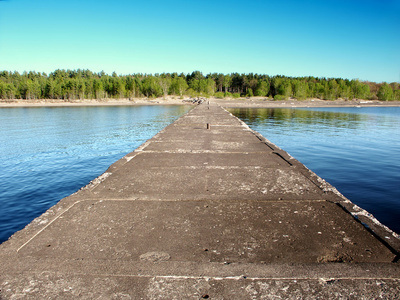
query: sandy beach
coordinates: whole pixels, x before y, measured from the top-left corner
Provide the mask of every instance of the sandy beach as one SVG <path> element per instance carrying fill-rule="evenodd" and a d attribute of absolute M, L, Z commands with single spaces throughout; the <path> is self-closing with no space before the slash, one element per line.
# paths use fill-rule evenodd
<path fill-rule="evenodd" d="M 146 105 L 176 105 L 189 104 L 182 101 L 189 98 L 180 99 L 177 97 L 167 97 L 165 98 L 158 98 L 150 99 L 146 98 L 120 99 L 81 99 L 73 100 L 51 99 L 22 100 L 21 99 L 7 100 L 0 100 L 0 108 L 3 107 L 52 107 L 75 106 L 123 106 Z"/>
<path fill-rule="evenodd" d="M 351 100 L 324 100 L 316 99 L 298 100 L 294 99 L 284 100 L 274 100 L 270 98 L 261 97 L 241 98 L 236 99 L 228 98 L 220 99 L 212 97 L 208 99 L 224 107 L 247 108 L 279 108 L 302 107 L 340 107 L 344 106 L 348 107 L 371 106 L 400 106 L 400 101 L 390 101 L 368 100 L 355 99 Z M 156 98 L 152 99 L 144 98 L 122 99 L 86 99 L 72 100 L 50 99 L 23 100 L 19 99 L 9 100 L 0 100 L 0 108 L 11 107 L 52 107 L 75 106 L 124 106 L 147 105 L 173 105 L 192 104 L 193 98 L 187 97 L 180 98 L 180 97 L 169 96 L 164 98 Z"/>
<path fill-rule="evenodd" d="M 368 100 L 355 99 L 353 100 L 324 100 L 316 99 L 298 100 L 294 99 L 284 100 L 276 100 L 270 99 L 263 97 L 250 97 L 252 98 L 229 99 L 214 99 L 214 101 L 224 107 L 247 108 L 279 108 L 302 107 L 349 107 L 372 106 L 400 106 L 400 101 L 390 101 Z"/>

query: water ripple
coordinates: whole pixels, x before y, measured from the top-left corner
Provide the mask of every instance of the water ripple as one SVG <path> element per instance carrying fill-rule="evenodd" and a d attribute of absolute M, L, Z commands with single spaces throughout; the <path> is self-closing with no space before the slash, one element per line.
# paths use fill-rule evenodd
<path fill-rule="evenodd" d="M 41 214 L 60 200 L 74 192 L 101 174 L 114 162 L 133 150 L 191 108 L 187 106 L 140 106 L 136 107 L 74 107 L 52 108 L 0 108 L 0 167 L 1 171 L 0 176 L 0 243 L 6 240 L 11 234 L 21 229 L 33 219 Z"/>
<path fill-rule="evenodd" d="M 363 108 L 318 108 L 296 109 L 236 109 L 231 111 L 268 139 L 289 153 L 336 187 L 346 196 L 355 203 L 370 212 L 383 223 L 395 231 L 400 232 L 400 167 L 400 107 L 367 107 Z"/>

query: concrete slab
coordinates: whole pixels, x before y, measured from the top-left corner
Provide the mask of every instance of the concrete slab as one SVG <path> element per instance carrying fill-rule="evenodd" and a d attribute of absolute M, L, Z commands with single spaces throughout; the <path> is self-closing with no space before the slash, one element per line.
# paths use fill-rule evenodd
<path fill-rule="evenodd" d="M 207 103 L 197 107 L 109 168 L 104 174 L 76 193 L 64 199 L 0 246 L 0 299 L 69 299 L 73 298 L 94 299 L 266 299 L 279 297 L 287 299 L 356 298 L 375 298 L 398 299 L 400 294 L 399 237 L 343 196 L 321 178 L 217 105 Z"/>
<path fill-rule="evenodd" d="M 260 263 L 306 263 L 329 262 L 391 262 L 396 256 L 369 233 L 349 215 L 336 205 L 325 201 L 299 201 L 283 202 L 237 201 L 228 203 L 224 201 L 131 201 L 127 200 L 115 201 L 90 201 L 79 202 L 18 251 L 19 255 L 34 257 L 39 259 L 54 258 L 60 259 L 125 260 L 139 261 L 146 258 L 146 254 L 154 254 L 147 259 L 170 261 Z"/>
<path fill-rule="evenodd" d="M 248 199 L 271 200 L 283 199 L 287 200 L 310 199 L 321 199 L 324 193 L 320 188 L 301 174 L 290 169 L 286 168 L 277 169 L 260 167 L 218 166 L 205 166 L 199 167 L 189 166 L 187 167 L 155 167 L 143 169 L 135 168 L 122 168 L 111 175 L 100 185 L 92 190 L 94 195 L 102 199 L 118 198 L 127 199 L 143 198 L 150 199 L 225 199 Z"/>
<path fill-rule="evenodd" d="M 261 166 L 265 168 L 272 167 L 288 168 L 289 167 L 288 163 L 278 156 L 271 152 L 262 152 L 255 155 L 248 153 L 230 153 L 214 152 L 192 153 L 188 152 L 184 153 L 146 152 L 138 153 L 138 157 L 127 162 L 127 167 L 132 170 L 136 169 L 153 168 L 162 167 L 166 168 L 171 167 L 205 167 L 209 166 L 242 167 L 257 167 Z"/>
<path fill-rule="evenodd" d="M 6 296 L 7 292 L 20 283 L 28 289 L 17 289 L 14 295 L 25 297 L 29 288 L 31 297 L 26 299 L 74 299 L 78 298 L 97 299 L 269 299 L 273 298 L 292 299 L 303 299 L 306 294 L 308 299 L 371 299 L 371 295 L 382 295 L 382 298 L 391 299 L 399 298 L 399 281 L 390 279 L 332 279 L 328 278 L 312 279 L 288 279 L 284 278 L 280 280 L 236 277 L 230 278 L 177 277 L 147 276 L 110 276 L 106 273 L 102 276 L 77 274 L 41 273 L 43 274 L 28 274 L 20 280 L 10 277 L 4 287 Z"/>
<path fill-rule="evenodd" d="M 209 135 L 213 139 L 220 141 L 231 142 L 261 143 L 257 137 L 253 135 L 249 135 L 249 131 L 241 126 L 239 127 L 223 127 L 214 125 L 208 130 L 205 128 L 195 128 L 179 127 L 175 129 L 179 131 L 179 135 L 169 130 L 155 136 L 153 140 L 155 142 L 168 142 L 181 141 L 204 140 L 209 139 Z"/>
<path fill-rule="evenodd" d="M 192 152 L 197 150 L 208 151 L 231 152 L 262 152 L 266 151 L 267 147 L 264 143 L 260 142 L 255 136 L 244 138 L 239 137 L 235 139 L 229 139 L 229 137 L 221 136 L 214 137 L 211 141 L 209 135 L 207 139 L 204 139 L 200 134 L 199 139 L 192 139 L 190 140 L 181 138 L 165 141 L 156 140 L 143 149 L 146 151 L 153 151 L 176 152 L 180 153 L 185 152 Z"/>

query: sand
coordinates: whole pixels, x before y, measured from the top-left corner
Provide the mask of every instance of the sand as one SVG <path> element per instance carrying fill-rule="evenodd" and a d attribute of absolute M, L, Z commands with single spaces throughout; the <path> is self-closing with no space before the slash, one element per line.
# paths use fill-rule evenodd
<path fill-rule="evenodd" d="M 356 99 L 350 100 L 336 100 L 332 101 L 328 100 L 313 99 L 303 100 L 300 101 L 295 99 L 283 100 L 274 100 L 270 98 L 260 97 L 243 98 L 235 99 L 229 98 L 219 99 L 212 97 L 209 100 L 217 103 L 224 107 L 251 108 L 265 108 L 316 107 L 340 107 L 345 106 L 350 107 L 373 106 L 400 106 L 400 101 L 389 101 L 367 100 Z M 144 98 L 118 99 L 103 99 L 99 100 L 95 99 L 71 100 L 49 99 L 23 100 L 19 99 L 9 100 L 4 100 L 0 99 L 0 108 L 5 107 L 52 107 L 75 106 L 125 106 L 148 105 L 174 105 L 191 104 L 193 98 L 187 97 L 179 98 L 181 97 L 168 96 L 164 98 L 156 98 L 152 99 Z"/>

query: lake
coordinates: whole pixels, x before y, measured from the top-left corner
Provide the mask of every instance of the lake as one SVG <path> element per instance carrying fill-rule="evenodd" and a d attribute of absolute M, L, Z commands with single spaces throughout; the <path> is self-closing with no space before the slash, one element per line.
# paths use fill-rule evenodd
<path fill-rule="evenodd" d="M 23 228 L 36 217 L 101 174 L 113 163 L 135 149 L 162 129 L 188 111 L 192 106 L 127 106 L 116 107 L 0 108 L 0 115 L 0 209 L 0 242 L 4 241 L 15 232 Z M 337 188 L 352 201 L 370 212 L 383 223 L 400 233 L 400 108 L 379 108 L 252 109 L 236 109 L 231 111 L 272 142 L 288 152 Z"/>
<path fill-rule="evenodd" d="M 396 232 L 400 234 L 400 107 L 343 107 L 339 108 L 307 108 L 285 109 L 231 109 L 230 111 L 245 122 L 253 129 L 284 150 L 334 186 L 344 195 L 354 203 L 370 212 L 381 222 Z"/>
<path fill-rule="evenodd" d="M 103 173 L 110 165 L 138 147 L 144 142 L 192 108 L 191 106 L 120 106 L 116 107 L 82 107 L 0 108 L 0 117 L 0 243 L 5 241 L 15 232 L 23 228 L 35 218 L 43 213 L 61 199 L 73 193 Z"/>

